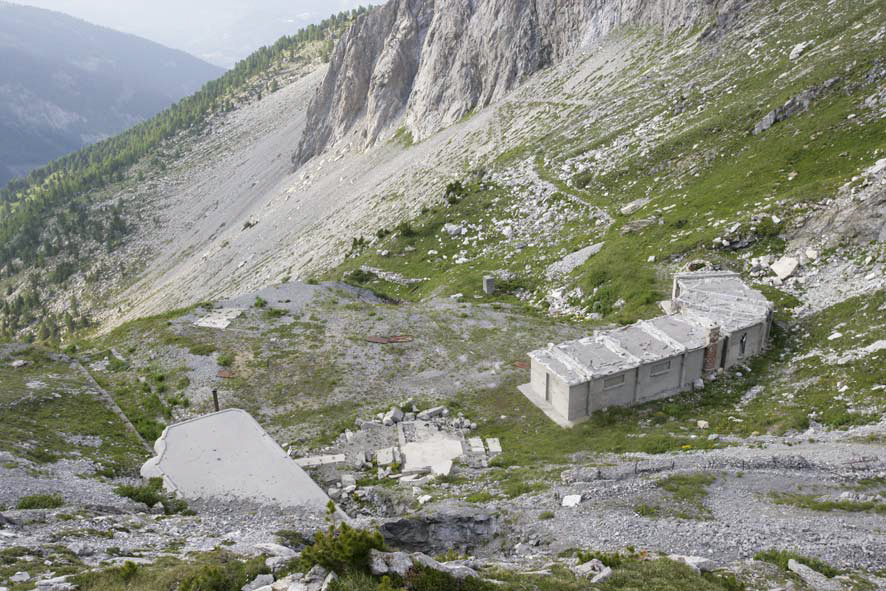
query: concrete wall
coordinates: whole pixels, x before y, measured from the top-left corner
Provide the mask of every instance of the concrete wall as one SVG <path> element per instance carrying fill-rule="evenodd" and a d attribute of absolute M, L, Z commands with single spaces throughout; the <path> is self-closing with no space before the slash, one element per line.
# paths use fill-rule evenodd
<path fill-rule="evenodd" d="M 570 408 L 571 404 L 570 395 L 571 389 L 567 383 L 555 375 L 550 374 L 550 402 L 559 415 L 570 419 Z M 542 400 L 544 396 L 544 390 L 541 391 Z"/>
<path fill-rule="evenodd" d="M 545 399 L 546 376 L 548 375 L 547 368 L 532 359 L 531 362 L 530 381 L 532 388 L 538 397 L 543 400 Z"/>
<path fill-rule="evenodd" d="M 766 322 L 764 321 L 745 330 L 735 332 L 728 335 L 728 341 L 726 345 L 725 360 L 723 367 L 727 369 L 746 359 L 761 353 L 765 346 L 766 326 Z M 741 352 L 741 340 L 743 335 L 747 335 L 745 350 L 743 356 Z"/>
<path fill-rule="evenodd" d="M 603 378 L 594 379 L 590 384 L 590 413 L 607 408 L 617 406 L 630 406 L 633 402 L 633 398 L 636 370 L 631 368 L 631 370 Z M 620 386 L 604 389 L 605 379 L 616 378 L 620 376 L 624 376 L 624 383 Z"/>

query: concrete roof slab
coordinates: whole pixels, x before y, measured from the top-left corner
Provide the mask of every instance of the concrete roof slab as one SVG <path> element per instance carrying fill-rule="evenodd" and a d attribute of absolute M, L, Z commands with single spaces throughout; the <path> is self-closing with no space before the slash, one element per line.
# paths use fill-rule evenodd
<path fill-rule="evenodd" d="M 316 483 L 305 473 L 249 414 L 240 409 L 228 409 L 223 411 L 169 426 L 155 444 L 157 455 L 142 466 L 141 473 L 144 478 L 163 477 L 165 488 L 185 498 L 236 498 L 289 507 L 303 507 L 324 511 L 329 499 Z"/>

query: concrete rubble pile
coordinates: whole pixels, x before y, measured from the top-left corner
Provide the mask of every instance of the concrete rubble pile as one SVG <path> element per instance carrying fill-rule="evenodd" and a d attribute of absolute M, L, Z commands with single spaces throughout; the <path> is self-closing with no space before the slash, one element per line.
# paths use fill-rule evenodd
<path fill-rule="evenodd" d="M 369 420 L 356 419 L 356 430 L 346 430 L 322 455 L 295 459 L 296 464 L 313 470 L 316 478 L 324 484 L 330 497 L 339 502 L 347 503 L 352 498 L 365 501 L 369 493 L 357 485 L 358 480 L 396 480 L 401 487 L 411 489 L 419 504 L 424 504 L 433 498 L 420 488 L 450 474 L 456 462 L 475 468 L 487 467 L 490 459 L 502 453 L 501 442 L 495 438 L 469 437 L 469 433 L 477 428 L 477 424 L 461 414 L 455 416 L 443 405 L 420 410 L 410 399 L 401 404 L 379 413 Z"/>

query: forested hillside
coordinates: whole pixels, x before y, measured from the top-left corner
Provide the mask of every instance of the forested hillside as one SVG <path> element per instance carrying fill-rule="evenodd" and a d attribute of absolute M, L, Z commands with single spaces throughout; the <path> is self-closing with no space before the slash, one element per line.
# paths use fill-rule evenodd
<path fill-rule="evenodd" d="M 327 59 L 336 38 L 365 8 L 341 13 L 260 49 L 219 78 L 206 83 L 199 91 L 123 133 L 67 155 L 31 172 L 27 177 L 13 181 L 0 191 L 0 282 L 25 270 L 42 269 L 52 260 L 51 269 L 45 274 L 50 284 L 60 284 L 81 268 L 84 243 L 93 243 L 112 251 L 126 237 L 128 227 L 115 206 L 93 207 L 90 193 L 124 180 L 133 164 L 146 159 L 147 169 L 162 169 L 165 165 L 158 151 L 165 141 L 179 134 L 199 135 L 213 115 L 235 110 L 241 105 L 278 89 L 272 73 L 289 65 Z M 40 324 L 39 336 L 50 337 L 58 334 L 60 323 L 42 308 L 38 291 L 35 284 L 27 292 L 0 305 L 0 330 L 9 337 L 29 325 Z M 45 319 L 49 328 L 42 328 Z"/>

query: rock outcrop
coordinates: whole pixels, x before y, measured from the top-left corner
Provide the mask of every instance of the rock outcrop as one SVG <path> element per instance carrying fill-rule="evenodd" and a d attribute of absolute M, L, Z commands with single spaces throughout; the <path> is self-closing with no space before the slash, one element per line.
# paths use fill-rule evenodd
<path fill-rule="evenodd" d="M 497 0 L 393 0 L 361 17 L 336 45 L 326 78 L 311 102 L 306 129 L 293 160 L 298 165 L 346 138 L 360 147 L 371 146 L 396 125 L 403 125 L 417 141 L 502 97 L 524 79 L 582 47 L 589 47 L 621 25 L 653 26 L 668 31 L 688 27 L 717 14 L 733 14 L 742 0 L 536 0 L 530 1 Z"/>

